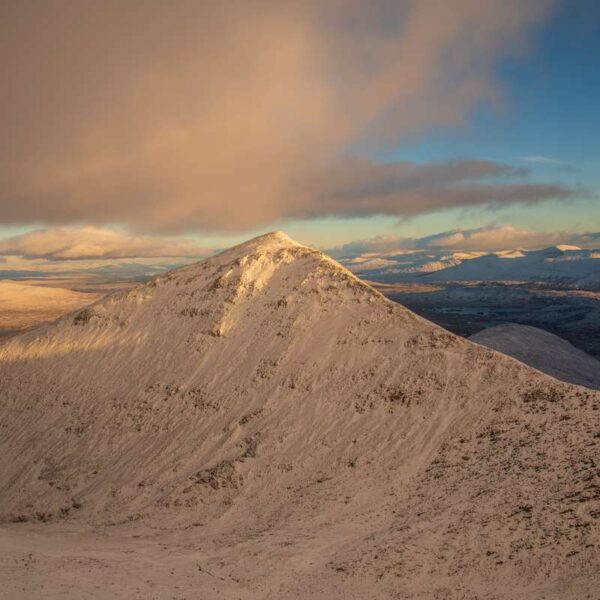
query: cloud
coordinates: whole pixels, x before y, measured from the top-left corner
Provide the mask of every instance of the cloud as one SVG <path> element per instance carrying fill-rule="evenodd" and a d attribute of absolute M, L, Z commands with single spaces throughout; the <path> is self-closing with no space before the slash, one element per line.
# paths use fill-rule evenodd
<path fill-rule="evenodd" d="M 529 156 L 525 156 L 521 157 L 522 161 L 531 163 L 558 166 L 564 165 L 568 164 L 559 160 L 539 155 L 533 155 Z"/>
<path fill-rule="evenodd" d="M 534 164 L 553 168 L 556 171 L 566 173 L 575 172 L 577 169 L 570 163 L 556 159 L 540 155 L 531 155 L 529 156 L 524 156 L 520 158 L 521 161 Z"/>
<path fill-rule="evenodd" d="M 421 164 L 402 162 L 379 164 L 365 160 L 353 160 L 342 163 L 314 185 L 302 206 L 295 209 L 291 216 L 302 218 L 329 216 L 365 216 L 375 214 L 408 217 L 455 207 L 489 206 L 493 208 L 518 203 L 531 204 L 547 200 L 568 198 L 582 192 L 578 189 L 558 184 L 540 184 L 523 182 L 519 179 L 529 174 L 527 170 L 514 168 L 505 164 L 488 161 L 454 161 L 441 163 Z"/>
<path fill-rule="evenodd" d="M 537 249 L 560 244 L 567 244 L 596 249 L 600 244 L 600 231 L 580 234 L 563 232 L 539 232 L 508 226 L 491 226 L 467 230 L 459 229 L 442 232 L 418 238 L 406 238 L 396 235 L 377 236 L 372 238 L 354 241 L 329 251 L 338 258 L 349 258 L 365 255 L 384 255 L 418 250 L 489 252 L 521 248 L 528 249 Z"/>
<path fill-rule="evenodd" d="M 141 258 L 160 257 L 199 257 L 211 254 L 210 250 L 187 241 L 177 241 L 148 236 L 135 236 L 119 231 L 89 226 L 87 227 L 54 228 L 38 230 L 0 240 L 0 255 L 9 256 L 19 256 L 26 259 L 44 259 L 56 261 L 68 260 Z"/>
<path fill-rule="evenodd" d="M 556 232 L 536 232 L 526 229 L 509 226 L 495 227 L 494 226 L 467 230 L 457 230 L 440 233 L 421 238 L 416 242 L 416 246 L 422 248 L 435 248 L 472 251 L 491 251 L 521 248 L 538 248 L 564 242 L 565 237 L 572 238 L 572 234 L 568 234 Z"/>
<path fill-rule="evenodd" d="M 498 62 L 523 50 L 530 30 L 547 16 L 554 2 L 543 0 L 455 0 L 449 3 L 432 0 L 309 0 L 300 3 L 265 0 L 232 3 L 119 1 L 81 2 L 58 0 L 50 2 L 3 2 L 0 8 L 0 179 L 0 219 L 5 223 L 119 223 L 150 230 L 248 230 L 285 218 L 345 214 L 410 214 L 458 205 L 536 201 L 568 194 L 562 187 L 522 183 L 461 186 L 463 179 L 453 182 L 449 193 L 438 165 L 421 171 L 415 166 L 362 165 L 353 190 L 341 177 L 356 166 L 343 158 L 351 148 L 379 149 L 441 126 L 462 123 L 479 103 L 502 103 L 502 87 L 495 75 Z M 385 189 L 376 188 L 373 177 L 386 172 Z M 421 186 L 407 185 L 405 178 L 420 177 Z M 425 176 L 438 177 L 435 185 L 424 181 Z"/>
<path fill-rule="evenodd" d="M 342 245 L 326 250 L 327 254 L 337 259 L 359 257 L 365 255 L 374 255 L 399 253 L 405 251 L 413 249 L 412 238 L 404 238 L 395 234 L 385 234 L 359 240 L 355 240 Z"/>

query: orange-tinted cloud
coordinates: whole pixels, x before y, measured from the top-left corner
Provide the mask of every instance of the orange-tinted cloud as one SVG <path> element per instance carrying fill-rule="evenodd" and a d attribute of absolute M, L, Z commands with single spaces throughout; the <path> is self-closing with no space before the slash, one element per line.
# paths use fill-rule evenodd
<path fill-rule="evenodd" d="M 435 0 L 308 0 L 304 2 L 264 0 L 230 3 L 196 1 L 103 0 L 98 2 L 27 0 L 1 3 L 0 14 L 0 220 L 15 223 L 119 223 L 156 230 L 244 230 L 288 217 L 377 213 L 409 214 L 451 206 L 541 200 L 570 193 L 559 186 L 535 187 L 525 183 L 502 188 L 470 187 L 466 196 L 438 191 L 390 195 L 383 205 L 371 193 L 360 201 L 344 180 L 337 188 L 330 183 L 355 167 L 342 159 L 349 146 L 378 147 L 438 126 L 460 123 L 477 102 L 502 102 L 502 91 L 494 75 L 496 61 L 523 48 L 528 31 L 550 11 L 551 0 L 455 0 L 446 3 Z M 358 190 L 365 185 L 355 173 Z M 369 183 L 373 174 L 362 171 Z"/>
<path fill-rule="evenodd" d="M 330 250 L 331 254 L 339 258 L 366 255 L 390 255 L 398 252 L 418 250 L 433 251 L 459 251 L 488 252 L 518 249 L 538 249 L 559 244 L 570 244 L 584 248 L 598 248 L 600 244 L 600 232 L 580 233 L 573 233 L 557 231 L 551 232 L 540 232 L 508 225 L 503 226 L 491 226 L 472 229 L 459 229 L 442 232 L 419 238 L 407 238 L 391 234 L 351 242 Z"/>
<path fill-rule="evenodd" d="M 151 236 L 137 236 L 109 229 L 88 226 L 86 227 L 66 227 L 38 230 L 0 240 L 0 255 L 9 256 L 18 256 L 28 259 L 66 260 L 142 258 L 157 257 L 201 257 L 213 253 L 208 249 L 187 241 L 172 240 Z"/>

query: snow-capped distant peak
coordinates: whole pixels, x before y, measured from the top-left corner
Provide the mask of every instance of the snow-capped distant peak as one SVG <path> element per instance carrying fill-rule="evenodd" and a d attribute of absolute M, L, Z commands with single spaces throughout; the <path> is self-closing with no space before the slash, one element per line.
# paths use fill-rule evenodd
<path fill-rule="evenodd" d="M 521 258 L 525 256 L 525 252 L 519 248 L 514 250 L 510 250 L 495 252 L 494 254 L 498 257 L 504 259 Z"/>
<path fill-rule="evenodd" d="M 558 244 L 560 245 L 556 245 L 556 250 L 557 249 L 561 251 L 577 251 L 581 250 L 581 248 L 577 246 L 565 244 Z"/>

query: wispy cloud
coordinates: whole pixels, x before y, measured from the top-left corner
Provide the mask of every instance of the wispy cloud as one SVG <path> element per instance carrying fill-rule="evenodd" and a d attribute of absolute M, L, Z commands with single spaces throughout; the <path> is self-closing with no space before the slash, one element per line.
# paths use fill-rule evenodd
<path fill-rule="evenodd" d="M 521 161 L 535 165 L 543 166 L 552 168 L 558 172 L 568 173 L 577 171 L 577 168 L 572 163 L 541 155 L 532 155 L 530 156 L 524 156 L 520 158 Z"/>
<path fill-rule="evenodd" d="M 530 163 L 548 165 L 559 166 L 565 165 L 569 164 L 563 161 L 548 157 L 540 155 L 521 156 L 522 161 Z"/>

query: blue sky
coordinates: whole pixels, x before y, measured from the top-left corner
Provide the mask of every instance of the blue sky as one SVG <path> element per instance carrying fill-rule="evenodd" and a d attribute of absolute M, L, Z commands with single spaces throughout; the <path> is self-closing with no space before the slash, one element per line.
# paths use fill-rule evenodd
<path fill-rule="evenodd" d="M 465 126 L 431 134 L 418 143 L 400 146 L 388 157 L 428 162 L 469 157 L 485 158 L 529 167 L 535 180 L 558 181 L 584 185 L 589 191 L 576 200 L 554 202 L 531 208 L 511 208 L 497 215 L 486 215 L 485 210 L 468 218 L 459 210 L 443 216 L 451 228 L 478 220 L 499 222 L 514 221 L 529 227 L 558 230 L 565 229 L 581 230 L 600 229 L 600 200 L 597 196 L 600 182 L 600 3 L 589 0 L 573 0 L 563 4 L 545 26 L 541 27 L 532 38 L 529 53 L 520 60 L 513 60 L 503 65 L 500 75 L 506 90 L 505 106 L 498 110 L 484 106 L 473 112 Z M 545 157 L 558 163 L 526 162 L 524 157 Z M 424 225 L 413 223 L 420 229 Z"/>

